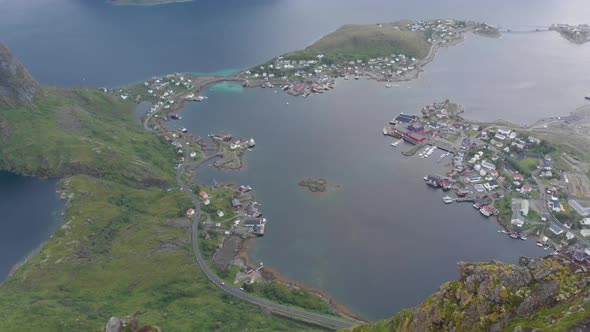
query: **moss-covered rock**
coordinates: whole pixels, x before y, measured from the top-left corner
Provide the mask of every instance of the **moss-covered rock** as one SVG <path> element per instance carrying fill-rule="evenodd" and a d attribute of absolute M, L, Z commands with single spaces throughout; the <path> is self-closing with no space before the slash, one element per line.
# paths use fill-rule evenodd
<path fill-rule="evenodd" d="M 512 331 L 516 328 L 540 328 L 546 330 L 561 330 L 575 327 L 590 319 L 590 314 L 585 313 L 590 309 L 590 289 L 587 284 L 590 276 L 567 258 L 551 256 L 546 258 L 521 260 L 519 265 L 505 264 L 493 261 L 486 263 L 459 263 L 459 280 L 446 283 L 434 294 L 417 307 L 402 311 L 390 319 L 353 328 L 351 332 L 381 331 Z"/>

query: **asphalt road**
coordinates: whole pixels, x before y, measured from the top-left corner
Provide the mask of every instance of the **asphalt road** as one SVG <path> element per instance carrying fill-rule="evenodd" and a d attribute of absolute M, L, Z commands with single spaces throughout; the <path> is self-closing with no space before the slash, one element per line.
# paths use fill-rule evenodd
<path fill-rule="evenodd" d="M 317 322 L 324 326 L 336 329 L 351 327 L 358 324 L 333 317 L 330 317 L 315 313 L 275 303 L 268 300 L 250 295 L 233 286 L 227 285 L 210 269 L 200 251 L 198 244 L 199 234 L 198 229 L 201 212 L 199 201 L 188 185 L 182 182 L 182 177 L 186 166 L 186 162 L 189 158 L 190 150 L 186 148 L 184 149 L 185 157 L 185 161 L 178 166 L 176 179 L 178 184 L 189 196 L 194 205 L 196 211 L 192 223 L 192 244 L 195 257 L 200 267 L 210 281 L 222 290 L 243 300 L 259 306 L 265 309 L 285 314 L 308 321 Z"/>
<path fill-rule="evenodd" d="M 192 244 L 195 257 L 201 269 L 210 281 L 222 290 L 243 300 L 261 307 L 267 310 L 285 314 L 307 321 L 319 323 L 323 326 L 336 329 L 347 328 L 358 325 L 352 322 L 307 311 L 275 303 L 271 301 L 250 295 L 242 291 L 237 287 L 227 285 L 210 269 L 202 255 L 199 248 L 198 243 L 199 236 L 198 231 L 200 216 L 202 212 L 200 208 L 200 203 L 196 196 L 192 191 L 189 186 L 183 183 L 182 179 L 190 153 L 189 149 L 184 147 L 185 161 L 180 164 L 177 170 L 176 180 L 178 184 L 189 196 L 195 207 L 195 214 L 192 223 Z M 212 77 L 199 82 L 194 89 L 196 93 L 202 88 L 220 81 L 235 80 L 231 78 Z M 145 129 L 149 131 L 154 131 L 148 125 L 150 118 L 160 110 L 155 111 L 157 112 L 149 113 L 143 123 Z M 183 92 L 172 97 L 173 99 L 179 97 Z"/>

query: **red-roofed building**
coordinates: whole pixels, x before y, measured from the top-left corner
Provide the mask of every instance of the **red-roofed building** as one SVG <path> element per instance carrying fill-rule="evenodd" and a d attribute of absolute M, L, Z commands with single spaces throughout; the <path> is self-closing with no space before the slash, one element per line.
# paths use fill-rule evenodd
<path fill-rule="evenodd" d="M 196 213 L 194 209 L 190 208 L 191 209 L 188 209 L 186 213 L 187 215 L 188 216 L 192 216 L 196 214 L 194 213 Z"/>
<path fill-rule="evenodd" d="M 208 198 L 208 194 L 206 192 L 202 191 L 199 193 L 199 197 L 200 195 L 203 199 L 207 199 Z"/>

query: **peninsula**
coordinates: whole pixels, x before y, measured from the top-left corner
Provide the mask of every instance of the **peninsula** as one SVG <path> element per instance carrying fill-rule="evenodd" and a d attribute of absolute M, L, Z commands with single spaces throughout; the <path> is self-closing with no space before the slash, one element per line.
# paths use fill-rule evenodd
<path fill-rule="evenodd" d="M 188 134 L 186 128 L 172 129 L 168 127 L 184 102 L 205 101 L 195 94 L 208 85 L 231 79 L 251 87 L 280 85 L 290 94 L 307 96 L 329 90 L 337 78 L 367 78 L 390 82 L 414 79 L 440 48 L 461 42 L 466 32 L 498 37 L 498 30 L 486 24 L 459 20 L 428 20 L 357 26 L 345 26 L 302 51 L 291 52 L 232 77 L 192 77 L 181 73 L 157 78 L 124 89 L 60 88 L 39 86 L 5 46 L 0 48 L 0 169 L 37 176 L 63 178 L 58 186 L 67 202 L 63 224 L 47 243 L 0 286 L 0 307 L 4 308 L 0 330 L 95 330 L 110 319 L 142 310 L 141 322 L 171 330 L 304 330 L 316 328 L 347 328 L 360 322 L 342 318 L 325 300 L 277 281 L 244 283 L 263 273 L 233 259 L 243 253 L 240 239 L 261 235 L 266 221 L 254 215 L 248 222 L 237 216 L 258 212 L 248 186 L 197 187 L 193 183 L 196 167 L 206 161 L 221 157 L 218 167 L 241 168 L 241 155 L 255 146 L 248 138 L 234 138 L 228 133 L 210 134 L 215 154 L 205 154 L 210 144 Z M 542 259 L 523 259 L 518 266 L 491 262 L 459 264 L 460 279 L 443 285 L 439 291 L 415 308 L 403 311 L 389 320 L 358 326 L 353 331 L 434 330 L 541 328 L 570 329 L 588 321 L 589 303 L 587 258 L 584 251 L 560 252 Z M 541 123 L 538 135 L 554 145 L 563 134 L 554 129 L 571 122 L 559 119 Z M 142 127 L 133 122 L 134 102 L 149 101 L 153 105 L 144 117 Z M 472 135 L 468 126 L 460 126 L 441 137 L 448 141 Z M 587 154 L 573 154 L 575 158 L 563 160 L 586 170 Z M 458 111 L 450 114 L 458 118 L 460 109 L 445 103 L 433 105 L 433 116 L 444 108 Z M 587 153 L 585 140 L 576 146 Z M 121 318 L 110 321 L 117 326 Z"/>

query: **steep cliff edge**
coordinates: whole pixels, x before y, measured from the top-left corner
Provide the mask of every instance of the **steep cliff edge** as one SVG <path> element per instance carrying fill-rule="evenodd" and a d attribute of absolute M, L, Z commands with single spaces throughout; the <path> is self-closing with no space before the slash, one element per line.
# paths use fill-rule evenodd
<path fill-rule="evenodd" d="M 40 90 L 40 86 L 31 76 L 26 69 L 15 57 L 7 47 L 0 43 L 0 105 L 13 105 L 24 102 L 30 102 L 33 98 Z"/>
<path fill-rule="evenodd" d="M 546 331 L 583 330 L 585 322 L 590 321 L 590 277 L 585 266 L 572 262 L 569 258 L 553 256 L 545 258 L 529 260 L 523 258 L 518 266 L 495 262 L 483 263 L 460 263 L 458 268 L 460 276 L 459 280 L 446 283 L 435 293 L 415 308 L 405 310 L 389 319 L 352 328 L 351 332 L 390 331 L 530 331 L 536 329 Z"/>

